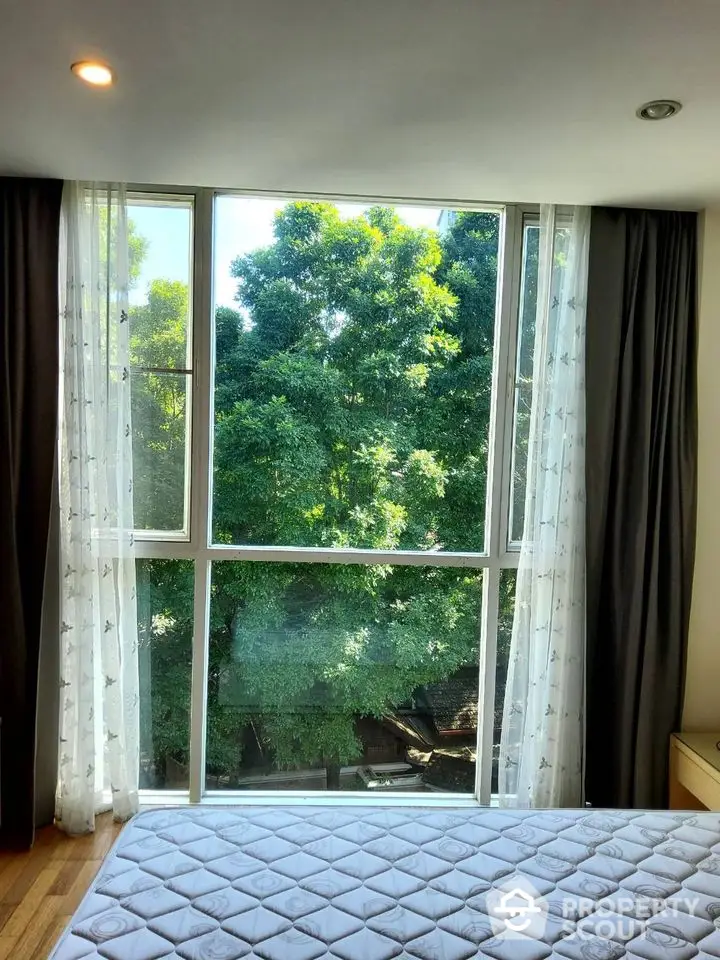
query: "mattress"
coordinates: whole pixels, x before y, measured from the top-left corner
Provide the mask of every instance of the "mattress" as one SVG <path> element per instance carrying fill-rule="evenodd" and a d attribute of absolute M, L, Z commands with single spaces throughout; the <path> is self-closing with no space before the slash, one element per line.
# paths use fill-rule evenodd
<path fill-rule="evenodd" d="M 102 958 L 106 960 L 253 960 L 393 960 L 462 960 L 473 957 L 501 960 L 539 960 L 550 957 L 584 960 L 720 958 L 720 816 L 713 813 L 563 810 L 537 812 L 481 808 L 273 807 L 159 809 L 140 813 L 126 827 L 51 957 L 55 960 Z"/>

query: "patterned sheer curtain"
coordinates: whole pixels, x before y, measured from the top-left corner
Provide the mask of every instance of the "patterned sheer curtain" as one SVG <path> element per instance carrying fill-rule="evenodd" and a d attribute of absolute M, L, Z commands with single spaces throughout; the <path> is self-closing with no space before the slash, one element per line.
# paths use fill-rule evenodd
<path fill-rule="evenodd" d="M 60 436 L 61 584 L 61 670 L 59 778 L 56 800 L 56 820 L 69 834 L 92 831 L 96 812 L 112 809 L 116 819 L 126 819 L 137 810 L 139 718 L 138 713 L 138 655 L 133 530 L 128 311 L 128 248 L 125 192 L 122 186 L 67 182 L 63 196 L 60 267 L 61 338 Z"/>
<path fill-rule="evenodd" d="M 532 399 L 523 540 L 516 582 L 516 600 L 503 713 L 499 765 L 499 789 L 501 805 L 528 807 L 578 806 L 582 801 L 585 622 L 585 325 L 590 208 L 575 207 L 570 221 L 559 216 L 554 206 L 541 207 Z"/>

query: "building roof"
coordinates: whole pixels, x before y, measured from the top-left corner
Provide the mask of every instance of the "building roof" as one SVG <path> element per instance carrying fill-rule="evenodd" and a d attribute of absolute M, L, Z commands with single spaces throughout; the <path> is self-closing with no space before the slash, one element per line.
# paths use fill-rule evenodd
<path fill-rule="evenodd" d="M 427 706 L 427 710 L 440 734 L 468 734 L 477 730 L 478 716 L 478 676 L 477 669 L 460 671 L 448 679 L 427 685 L 422 690 L 421 698 Z"/>

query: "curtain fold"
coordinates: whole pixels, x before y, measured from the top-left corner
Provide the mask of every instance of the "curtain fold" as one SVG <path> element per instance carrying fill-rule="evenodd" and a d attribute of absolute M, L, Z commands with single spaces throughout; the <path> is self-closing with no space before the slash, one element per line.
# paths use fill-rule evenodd
<path fill-rule="evenodd" d="M 15 846 L 30 846 L 33 841 L 36 714 L 43 586 L 51 508 L 57 417 L 58 351 L 58 232 L 62 181 L 2 177 L 0 181 L 0 571 L 0 607 L 3 617 L 3 637 L 0 646 L 0 842 Z"/>
<path fill-rule="evenodd" d="M 697 215 L 663 211 L 593 208 L 590 253 L 587 334 L 587 483 L 588 627 L 586 796 L 593 805 L 653 808 L 667 805 L 669 735 L 680 722 L 695 543 L 697 449 L 696 374 L 696 277 Z"/>
<path fill-rule="evenodd" d="M 139 740 L 137 627 L 133 536 L 132 455 L 128 313 L 128 246 L 125 190 L 122 186 L 68 183 L 64 190 L 61 238 L 62 276 L 62 386 L 60 399 L 61 649 L 60 758 L 55 818 L 69 834 L 93 830 L 95 813 L 111 807 L 116 819 L 126 819 L 137 810 Z"/>
<path fill-rule="evenodd" d="M 585 306 L 590 215 L 589 208 L 575 207 L 571 220 L 559 216 L 555 207 L 541 207 L 531 413 L 523 538 L 516 582 L 516 597 L 502 725 L 499 764 L 499 789 L 501 805 L 526 807 L 577 806 L 582 802 L 583 711 L 585 636 L 585 394 Z"/>

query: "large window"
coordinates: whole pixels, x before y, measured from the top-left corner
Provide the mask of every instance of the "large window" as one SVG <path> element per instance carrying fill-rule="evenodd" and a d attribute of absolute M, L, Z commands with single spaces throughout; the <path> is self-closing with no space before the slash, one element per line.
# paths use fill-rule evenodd
<path fill-rule="evenodd" d="M 512 622 L 517 543 L 522 535 L 524 468 L 530 410 L 537 244 L 537 214 L 511 206 L 469 209 L 254 197 L 195 189 L 184 194 L 132 194 L 133 287 L 131 294 L 133 417 L 141 668 L 142 787 L 189 791 L 191 800 L 216 791 L 326 791 L 463 795 L 487 802 L 496 783 L 499 728 Z"/>

